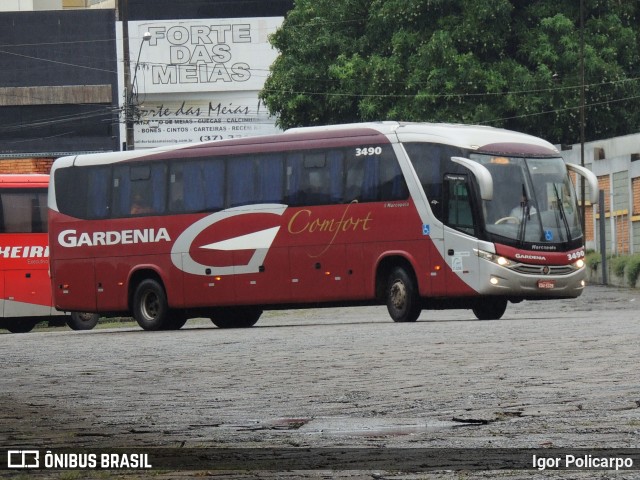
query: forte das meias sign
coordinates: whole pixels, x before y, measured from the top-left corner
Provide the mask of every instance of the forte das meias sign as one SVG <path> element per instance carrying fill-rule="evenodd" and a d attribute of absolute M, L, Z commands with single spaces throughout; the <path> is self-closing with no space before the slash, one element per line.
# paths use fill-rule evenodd
<path fill-rule="evenodd" d="M 282 24 L 283 17 L 129 22 L 131 75 L 136 80 L 133 88 L 137 119 L 134 127 L 136 149 L 181 143 L 188 143 L 276 133 L 275 121 L 258 97 L 277 53 L 268 42 L 268 36 Z M 148 31 L 150 38 L 143 42 L 143 36 Z"/>

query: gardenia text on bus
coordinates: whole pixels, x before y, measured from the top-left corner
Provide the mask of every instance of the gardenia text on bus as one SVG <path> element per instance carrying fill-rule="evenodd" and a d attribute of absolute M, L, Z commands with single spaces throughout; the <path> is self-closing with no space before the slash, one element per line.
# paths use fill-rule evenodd
<path fill-rule="evenodd" d="M 58 242 L 61 246 L 70 248 L 84 246 L 106 246 L 124 244 L 147 243 L 158 243 L 162 241 L 172 241 L 166 228 L 162 228 L 156 229 L 150 228 L 148 229 L 138 229 L 130 230 L 97 232 L 89 233 L 86 232 L 78 234 L 76 230 L 63 230 L 58 236 Z"/>

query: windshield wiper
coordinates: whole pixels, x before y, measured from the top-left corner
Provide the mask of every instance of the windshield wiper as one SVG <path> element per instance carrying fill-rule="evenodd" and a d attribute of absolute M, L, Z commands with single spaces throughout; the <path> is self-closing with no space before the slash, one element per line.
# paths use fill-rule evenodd
<path fill-rule="evenodd" d="M 562 201 L 559 194 L 556 184 L 554 182 L 553 186 L 556 199 L 556 204 L 557 202 L 559 216 L 563 223 L 565 229 L 566 235 L 566 240 L 564 241 L 569 241 L 571 238 L 571 233 L 570 229 Z M 556 217 L 556 224 L 557 222 L 557 215 Z"/>
<path fill-rule="evenodd" d="M 530 209 L 528 196 L 527 196 L 525 184 L 523 182 L 522 187 L 522 200 L 520 204 L 521 206 L 521 215 L 518 234 L 518 241 L 520 245 L 524 244 L 525 235 L 526 231 L 526 220 L 530 219 Z"/>

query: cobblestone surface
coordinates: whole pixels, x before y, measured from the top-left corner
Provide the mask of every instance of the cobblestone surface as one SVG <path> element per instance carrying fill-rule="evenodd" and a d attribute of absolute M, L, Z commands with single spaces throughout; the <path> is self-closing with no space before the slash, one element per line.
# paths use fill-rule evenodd
<path fill-rule="evenodd" d="M 640 379 L 637 364 L 640 329 L 640 291 L 590 285 L 582 298 L 566 301 L 528 302 L 509 306 L 503 320 L 478 322 L 470 311 L 425 311 L 416 324 L 394 324 L 381 307 L 268 312 L 253 329 L 219 330 L 207 320 L 192 320 L 178 332 L 144 332 L 136 328 L 101 329 L 75 333 L 64 328 L 38 330 L 28 334 L 0 335 L 0 354 L 3 361 L 0 419 L 0 443 L 8 448 L 211 447 L 288 447 L 493 448 L 598 447 L 636 448 L 640 446 Z M 208 477 L 238 478 L 493 478 L 497 472 L 446 472 L 423 474 L 317 471 L 240 474 L 236 472 L 153 472 L 148 478 Z M 560 478 L 563 473 L 500 472 L 502 478 Z M 589 472 L 573 472 L 569 478 L 610 478 Z M 54 476 L 51 472 L 34 472 L 35 477 Z M 632 471 L 615 478 L 637 478 Z M 0 476 L 17 476 L 17 472 L 0 471 Z"/>

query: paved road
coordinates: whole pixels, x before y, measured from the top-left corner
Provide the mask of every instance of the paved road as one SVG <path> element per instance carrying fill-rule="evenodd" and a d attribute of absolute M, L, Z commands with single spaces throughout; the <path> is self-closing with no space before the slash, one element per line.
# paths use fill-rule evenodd
<path fill-rule="evenodd" d="M 527 302 L 510 306 L 501 321 L 477 321 L 470 311 L 425 311 L 416 324 L 394 324 L 383 307 L 275 312 L 266 313 L 253 329 L 219 330 L 206 320 L 193 320 L 178 332 L 145 332 L 135 328 L 74 332 L 67 329 L 43 329 L 26 334 L 0 335 L 0 357 L 3 361 L 0 419 L 0 445 L 9 448 L 162 447 L 345 447 L 482 448 L 599 447 L 634 448 L 640 445 L 640 377 L 637 364 L 640 329 L 640 291 L 590 286 L 582 297 L 569 301 Z M 331 478 L 339 473 L 315 472 L 308 478 Z M 460 478 L 456 472 L 442 472 L 438 478 Z M 154 474 L 149 478 L 177 478 L 175 474 Z M 279 473 L 276 478 L 299 478 L 295 473 Z M 520 478 L 524 472 L 513 472 L 505 478 Z M 359 479 L 355 471 L 338 475 Z M 362 479 L 378 473 L 364 472 Z M 238 478 L 238 472 L 222 478 Z M 492 476 L 481 471 L 473 476 Z"/>

